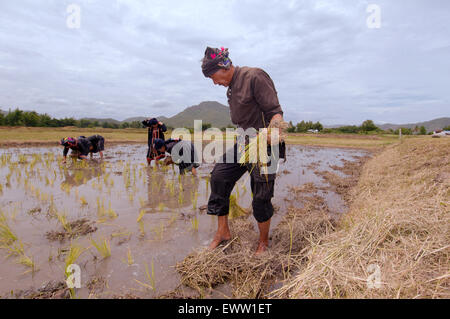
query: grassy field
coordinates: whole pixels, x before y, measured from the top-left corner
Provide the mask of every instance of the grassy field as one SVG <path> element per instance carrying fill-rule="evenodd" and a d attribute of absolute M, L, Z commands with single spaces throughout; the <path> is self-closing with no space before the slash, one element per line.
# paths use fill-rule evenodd
<path fill-rule="evenodd" d="M 364 167 L 358 185 L 352 190 L 350 210 L 340 222 L 335 232 L 329 234 L 312 243 L 306 255 L 306 260 L 299 257 L 297 266 L 298 272 L 296 276 L 286 281 L 284 286 L 274 293 L 275 297 L 294 298 L 450 298 L 450 284 L 450 139 L 408 139 L 387 147 L 368 162 Z"/>
<path fill-rule="evenodd" d="M 107 143 L 118 143 L 122 142 L 143 143 L 147 142 L 147 129 L 112 129 L 96 128 L 97 129 L 69 127 L 59 128 L 10 127 L 0 127 L 0 146 L 43 145 L 56 145 L 61 138 L 68 136 L 76 137 L 82 135 L 87 136 L 95 134 L 99 134 L 105 137 Z M 398 141 L 398 136 L 392 135 L 368 135 L 346 134 L 289 134 L 287 140 L 287 144 L 296 144 L 327 147 L 337 147 L 373 149 L 394 143 Z M 170 137 L 170 132 L 165 135 Z M 404 137 L 407 138 L 418 138 L 416 137 Z M 421 137 L 429 139 L 431 137 Z"/>

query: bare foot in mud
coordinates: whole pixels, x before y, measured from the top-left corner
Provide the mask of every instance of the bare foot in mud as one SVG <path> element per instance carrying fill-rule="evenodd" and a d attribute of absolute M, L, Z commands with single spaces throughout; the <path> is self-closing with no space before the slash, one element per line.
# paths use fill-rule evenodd
<path fill-rule="evenodd" d="M 268 250 L 268 242 L 259 242 L 257 249 L 255 253 L 255 256 L 258 256 L 262 254 Z"/>
<path fill-rule="evenodd" d="M 210 244 L 208 248 L 209 250 L 213 250 L 218 247 L 218 246 L 224 242 L 225 242 L 231 239 L 231 234 L 227 233 L 229 234 L 224 235 L 218 234 L 216 234 L 213 240 Z"/>

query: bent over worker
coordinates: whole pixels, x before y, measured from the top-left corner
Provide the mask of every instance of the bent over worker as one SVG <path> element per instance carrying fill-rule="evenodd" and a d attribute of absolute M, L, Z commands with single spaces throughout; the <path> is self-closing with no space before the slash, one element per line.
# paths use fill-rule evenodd
<path fill-rule="evenodd" d="M 103 155 L 105 139 L 100 135 L 94 135 L 87 137 L 87 138 L 84 136 L 80 136 L 80 138 L 86 138 L 92 144 L 92 147 L 89 152 L 90 154 L 90 158 L 92 158 L 94 153 L 98 153 L 100 154 L 100 158 L 103 159 Z"/>
<path fill-rule="evenodd" d="M 179 171 L 181 176 L 187 171 L 191 171 L 194 176 L 197 176 L 196 168 L 198 168 L 200 164 L 198 162 L 198 155 L 194 146 L 192 142 L 185 141 L 178 139 L 171 139 L 164 141 L 161 139 L 155 139 L 154 144 L 155 149 L 163 154 L 166 152 L 170 153 L 170 157 L 165 162 L 166 165 L 173 163 L 179 166 Z"/>
<path fill-rule="evenodd" d="M 158 138 L 159 139 L 165 140 L 164 136 L 164 132 L 166 132 L 167 128 L 165 124 L 155 118 L 147 119 L 141 122 L 146 127 L 148 127 L 148 149 L 146 158 L 149 166 L 154 159 L 157 164 L 158 160 L 164 157 L 164 154 L 159 153 L 154 147 L 154 140 Z"/>
<path fill-rule="evenodd" d="M 278 129 L 284 126 L 283 114 L 272 79 L 265 71 L 259 68 L 234 66 L 229 57 L 228 49 L 223 48 L 219 49 L 207 47 L 202 63 L 202 71 L 205 77 L 210 78 L 214 84 L 227 87 L 227 96 L 230 109 L 231 120 L 236 125 L 244 130 L 253 128 L 257 131 L 262 128 Z M 263 174 L 259 165 L 240 164 L 237 158 L 238 148 L 236 144 L 231 150 L 231 157 L 225 154 L 222 163 L 216 163 L 211 175 L 211 192 L 208 204 L 208 214 L 218 216 L 218 228 L 209 248 L 214 249 L 223 242 L 232 239 L 228 224 L 229 205 L 230 195 L 236 182 L 248 171 L 250 174 L 253 197 L 252 201 L 253 215 L 257 221 L 260 234 L 256 254 L 260 254 L 268 248 L 270 224 L 274 209 L 271 202 L 274 192 L 276 173 Z M 232 162 L 226 161 L 232 157 Z"/>
<path fill-rule="evenodd" d="M 63 138 L 60 142 L 60 145 L 64 146 L 63 155 L 63 163 L 66 163 L 66 160 L 69 149 L 73 150 L 72 151 L 71 156 L 84 160 L 86 160 L 88 155 L 90 151 L 93 147 L 91 143 L 88 139 L 80 137 L 79 138 L 65 137 L 67 138 Z"/>

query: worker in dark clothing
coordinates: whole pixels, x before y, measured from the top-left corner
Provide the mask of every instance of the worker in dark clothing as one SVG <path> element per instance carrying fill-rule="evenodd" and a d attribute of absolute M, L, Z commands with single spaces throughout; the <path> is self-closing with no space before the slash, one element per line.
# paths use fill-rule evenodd
<path fill-rule="evenodd" d="M 223 48 L 219 49 L 207 47 L 202 63 L 202 71 L 205 77 L 210 78 L 215 85 L 221 85 L 227 88 L 227 96 L 230 108 L 231 121 L 244 130 L 255 129 L 255 132 L 263 128 L 279 132 L 285 128 L 283 114 L 274 84 L 270 77 L 263 69 L 255 68 L 234 66 L 229 57 L 228 49 Z M 232 156 L 224 156 L 223 161 L 216 164 L 211 174 L 211 193 L 208 203 L 208 214 L 218 216 L 218 227 L 215 237 L 208 248 L 213 249 L 231 238 L 228 221 L 230 195 L 236 182 L 248 171 L 250 174 L 253 197 L 252 202 L 253 214 L 258 223 L 260 235 L 256 254 L 260 254 L 268 248 L 270 224 L 274 209 L 271 202 L 274 192 L 276 172 L 265 172 L 260 164 L 245 164 L 239 163 L 238 144 L 230 150 Z M 270 134 L 267 138 L 269 156 L 271 145 L 277 145 L 281 151 L 282 137 L 277 141 L 271 141 Z M 277 165 L 278 158 L 270 159 Z"/>
<path fill-rule="evenodd" d="M 167 128 L 165 124 L 159 121 L 155 118 L 147 119 L 142 122 L 143 126 L 148 127 L 148 151 L 146 156 L 148 165 L 150 165 L 152 160 L 156 160 L 154 161 L 158 164 L 158 160 L 164 157 L 164 154 L 159 153 L 153 146 L 155 138 L 165 140 L 164 136 L 164 132 L 166 132 Z"/>
<path fill-rule="evenodd" d="M 93 135 L 86 138 L 85 136 L 81 136 L 78 138 L 85 138 L 90 141 L 93 147 L 91 151 L 90 149 L 90 156 L 92 160 L 92 158 L 94 153 L 98 153 L 100 154 L 100 158 L 103 159 L 103 155 L 105 139 L 100 135 Z"/>
<path fill-rule="evenodd" d="M 164 164 L 168 165 L 173 163 L 179 166 L 180 175 L 184 175 L 186 171 L 191 171 L 194 176 L 198 175 L 195 169 L 199 167 L 198 159 L 198 155 L 193 143 L 188 141 L 184 141 L 179 139 L 170 139 L 165 141 L 161 139 L 155 139 L 154 144 L 155 149 L 161 153 L 165 155 L 165 152 L 170 153 L 170 157 Z"/>
<path fill-rule="evenodd" d="M 84 160 L 87 160 L 87 156 L 89 153 L 93 148 L 92 144 L 91 143 L 88 139 L 80 137 L 76 139 L 71 137 L 65 137 L 67 138 L 63 138 L 60 142 L 60 145 L 64 146 L 63 157 L 63 163 L 66 163 L 66 159 L 69 149 L 73 150 L 72 151 L 71 156 L 74 157 Z"/>

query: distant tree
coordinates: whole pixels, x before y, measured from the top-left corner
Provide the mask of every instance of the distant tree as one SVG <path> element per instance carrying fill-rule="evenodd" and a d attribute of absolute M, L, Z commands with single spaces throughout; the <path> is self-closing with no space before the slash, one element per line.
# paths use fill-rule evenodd
<path fill-rule="evenodd" d="M 287 128 L 287 132 L 290 133 L 294 133 L 296 129 L 296 128 L 293 124 L 291 120 L 289 123 L 289 127 Z"/>
<path fill-rule="evenodd" d="M 425 127 L 423 126 L 421 126 L 419 130 L 420 135 L 426 135 L 427 133 L 427 131 Z"/>
<path fill-rule="evenodd" d="M 143 124 L 139 121 L 133 121 L 130 123 L 130 127 L 133 128 L 143 128 Z"/>
<path fill-rule="evenodd" d="M 442 129 L 445 131 L 450 131 L 450 125 L 445 127 Z"/>
<path fill-rule="evenodd" d="M 24 112 L 16 108 L 16 110 L 8 112 L 8 113 L 5 117 L 5 124 L 9 126 L 22 126 L 23 124 L 22 117 L 23 113 Z"/>
<path fill-rule="evenodd" d="M 323 129 L 323 126 L 319 121 L 315 123 L 312 128 L 313 129 L 320 131 L 324 130 Z"/>
<path fill-rule="evenodd" d="M 360 127 L 353 125 L 351 126 L 344 126 L 337 128 L 337 131 L 341 133 L 358 133 L 360 131 Z"/>
<path fill-rule="evenodd" d="M 367 120 L 363 122 L 361 126 L 361 131 L 366 132 L 374 131 L 378 129 L 378 128 L 374 123 L 372 120 Z"/>
<path fill-rule="evenodd" d="M 0 126 L 3 126 L 4 125 L 5 117 L 3 113 L 0 113 Z"/>
<path fill-rule="evenodd" d="M 409 128 L 400 128 L 402 135 L 411 135 L 413 134 L 413 130 Z M 395 134 L 399 135 L 397 134 L 399 134 L 399 129 L 397 129 L 396 131 L 395 129 Z"/>
<path fill-rule="evenodd" d="M 208 123 L 202 123 L 202 131 L 206 131 L 208 129 L 212 127 L 212 125 Z"/>
<path fill-rule="evenodd" d="M 122 122 L 120 125 L 121 130 L 122 129 L 129 128 L 130 127 L 130 123 L 126 122 Z"/>

